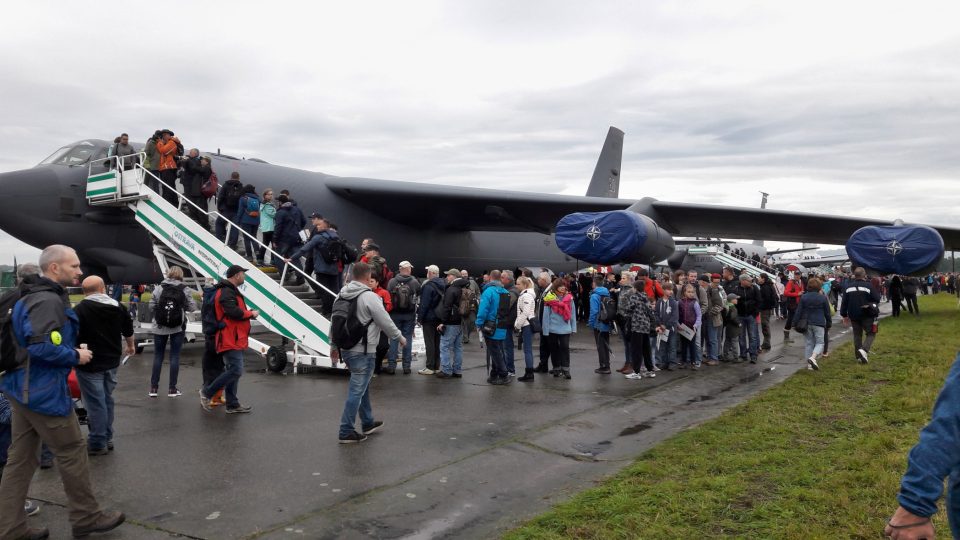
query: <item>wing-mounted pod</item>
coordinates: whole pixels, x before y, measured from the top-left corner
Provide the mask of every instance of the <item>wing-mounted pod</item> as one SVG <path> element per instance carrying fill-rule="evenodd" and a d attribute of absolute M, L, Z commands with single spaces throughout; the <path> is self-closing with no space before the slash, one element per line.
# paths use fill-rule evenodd
<path fill-rule="evenodd" d="M 934 228 L 921 225 L 895 225 L 893 226 L 868 226 L 860 228 L 852 234 L 846 244 L 846 252 L 855 266 L 861 266 L 873 273 L 879 274 L 922 275 L 934 271 L 943 257 L 945 245 L 942 237 Z"/>
<path fill-rule="evenodd" d="M 628 210 L 606 211 L 608 212 L 575 213 L 564 216 L 556 225 L 556 242 L 560 250 L 572 257 L 589 263 L 606 265 L 627 262 L 650 264 L 663 260 L 674 253 L 675 245 L 672 236 L 661 228 L 650 217 Z"/>

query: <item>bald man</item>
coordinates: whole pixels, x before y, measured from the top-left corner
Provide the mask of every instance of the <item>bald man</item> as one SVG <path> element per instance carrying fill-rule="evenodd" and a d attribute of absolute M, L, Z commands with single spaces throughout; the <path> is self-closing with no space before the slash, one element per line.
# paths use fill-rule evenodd
<path fill-rule="evenodd" d="M 107 295 L 104 281 L 99 276 L 90 276 L 83 280 L 82 287 L 85 298 L 75 308 L 79 322 L 78 342 L 94 352 L 95 356 L 90 363 L 78 367 L 76 372 L 83 399 L 88 415 L 89 436 L 87 442 L 87 453 L 92 456 L 104 455 L 113 450 L 113 435 L 114 401 L 112 395 L 117 383 L 116 375 L 123 354 L 131 356 L 135 353 L 132 320 L 128 311 L 114 299 Z M 121 346 L 121 341 L 125 341 L 125 351 Z"/>
<path fill-rule="evenodd" d="M 44 528 L 29 528 L 24 510 L 24 501 L 37 466 L 41 440 L 47 443 L 54 453 L 66 496 L 73 535 L 77 537 L 112 530 L 126 519 L 121 512 L 101 510 L 91 486 L 87 453 L 66 381 L 72 367 L 89 364 L 95 355 L 91 349 L 79 347 L 77 314 L 70 306 L 65 287 L 74 286 L 82 274 L 79 258 L 73 249 L 62 245 L 52 245 L 44 249 L 38 260 L 42 277 L 27 288 L 11 314 L 13 329 L 19 343 L 27 344 L 29 378 L 24 368 L 9 372 L 0 380 L 0 387 L 10 400 L 12 411 L 13 440 L 0 486 L 0 538 L 46 538 L 50 533 Z"/>

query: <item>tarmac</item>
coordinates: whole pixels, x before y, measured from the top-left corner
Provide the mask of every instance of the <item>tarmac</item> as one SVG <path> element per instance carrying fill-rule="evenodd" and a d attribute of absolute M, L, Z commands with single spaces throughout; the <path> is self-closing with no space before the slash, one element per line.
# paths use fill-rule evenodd
<path fill-rule="evenodd" d="M 180 537 L 200 539 L 267 538 L 354 539 L 492 538 L 630 465 L 637 456 L 673 434 L 706 421 L 805 368 L 801 335 L 793 333 L 795 345 L 782 346 L 782 321 L 773 322 L 773 350 L 761 355 L 758 364 L 742 363 L 658 373 L 656 377 L 628 381 L 618 374 L 600 375 L 592 333 L 583 325 L 571 341 L 572 380 L 538 373 L 534 382 L 495 386 L 486 383 L 485 356 L 475 337 L 464 348 L 464 378 L 443 380 L 415 373 L 424 361 L 415 357 L 412 375 L 378 376 L 370 384 L 374 413 L 386 425 L 361 444 L 338 445 L 337 433 L 348 382 L 346 375 L 331 371 L 296 375 L 265 373 L 264 362 L 251 353 L 239 386 L 240 401 L 254 407 L 250 415 L 226 415 L 221 407 L 206 413 L 199 405 L 201 343 L 184 346 L 179 384 L 184 396 L 148 398 L 152 348 L 120 368 L 116 392 L 115 453 L 90 458 L 92 479 L 102 507 L 125 511 L 128 522 L 100 538 L 150 539 Z M 50 527 L 52 538 L 69 538 L 66 502 L 56 467 L 38 471 L 29 492 L 44 508 L 29 524 Z M 830 340 L 832 349 L 851 336 L 836 318 Z M 623 365 L 623 348 L 619 336 L 612 336 L 615 369 Z M 834 355 L 822 362 L 857 363 Z M 518 372 L 522 374 L 523 354 L 517 351 Z M 168 371 L 165 364 L 160 390 L 164 390 Z"/>

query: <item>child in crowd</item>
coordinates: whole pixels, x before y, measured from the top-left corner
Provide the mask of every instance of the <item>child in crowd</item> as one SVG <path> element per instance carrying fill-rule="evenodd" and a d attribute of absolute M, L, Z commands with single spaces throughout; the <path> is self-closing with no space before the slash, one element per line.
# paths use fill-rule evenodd
<path fill-rule="evenodd" d="M 740 324 L 737 309 L 738 295 L 731 293 L 727 295 L 726 307 L 723 314 L 724 328 L 724 343 L 722 356 L 723 360 L 729 362 L 738 360 L 739 354 L 739 346 Z"/>
<path fill-rule="evenodd" d="M 664 296 L 657 301 L 656 310 L 658 316 L 659 324 L 656 329 L 657 336 L 656 340 L 657 363 L 661 369 L 672 371 L 676 363 L 677 329 L 679 315 L 677 300 L 673 297 L 674 289 L 673 283 L 667 282 L 663 286 Z"/>
<path fill-rule="evenodd" d="M 702 321 L 702 313 L 695 289 L 692 284 L 685 284 L 683 288 L 683 296 L 678 304 L 678 327 L 682 324 L 694 331 L 698 331 Z M 685 369 L 689 364 L 694 369 L 700 369 L 701 359 L 697 353 L 699 348 L 695 346 L 696 334 L 689 339 L 681 334 L 679 339 L 680 349 L 680 369 Z"/>

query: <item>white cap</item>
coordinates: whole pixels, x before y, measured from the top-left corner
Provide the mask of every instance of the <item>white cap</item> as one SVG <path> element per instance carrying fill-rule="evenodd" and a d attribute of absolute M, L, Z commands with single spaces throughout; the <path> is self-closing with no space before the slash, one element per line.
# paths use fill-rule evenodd
<path fill-rule="evenodd" d="M 404 267 L 411 268 L 414 266 L 409 261 L 405 260 L 399 263 L 399 267 L 402 268 L 406 268 Z"/>
<path fill-rule="evenodd" d="M 436 265 L 430 265 L 426 267 L 426 269 L 428 273 L 432 273 L 439 274 L 440 271 L 438 266 Z"/>

